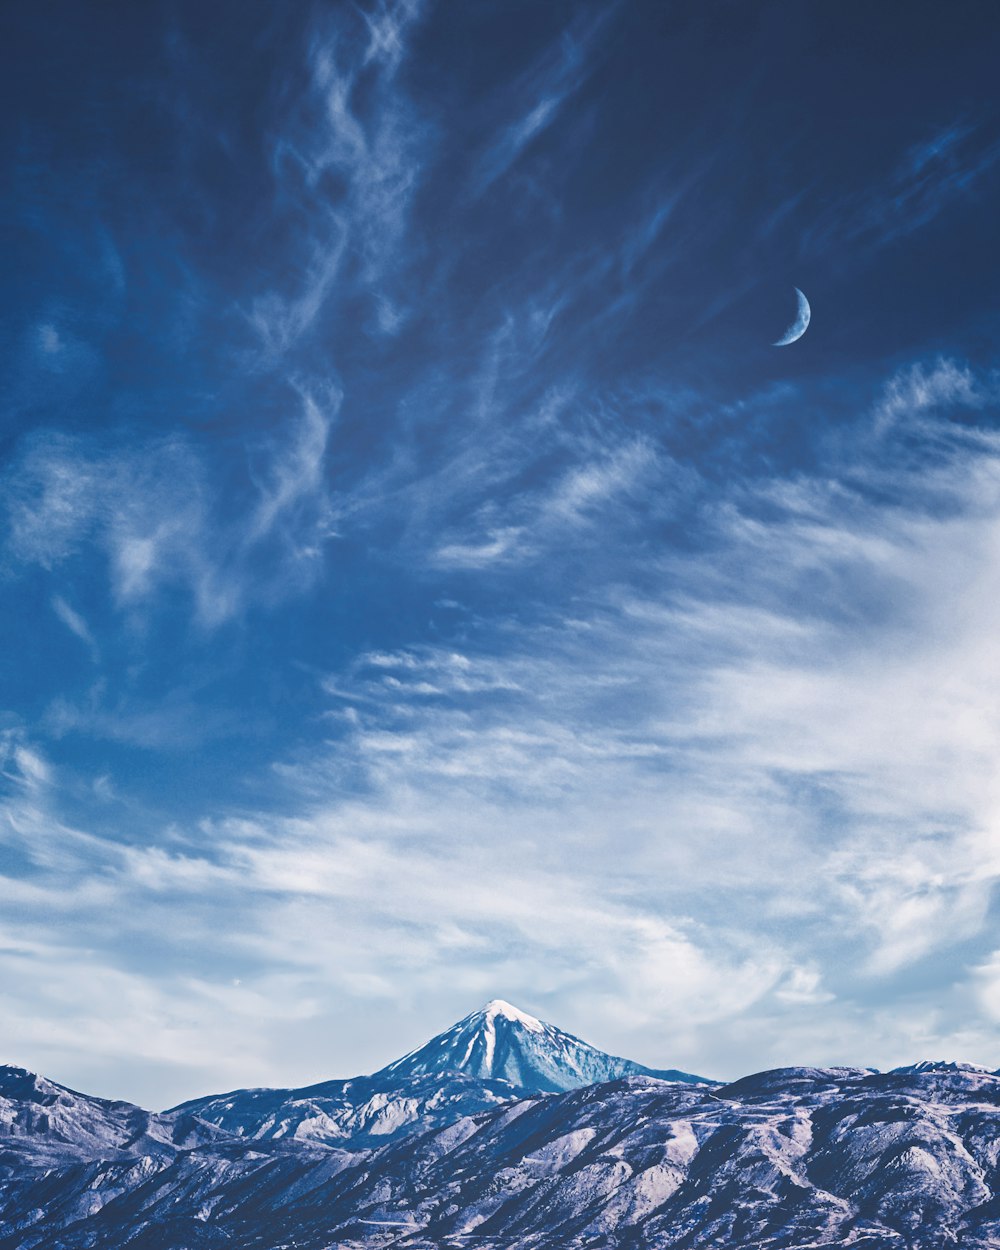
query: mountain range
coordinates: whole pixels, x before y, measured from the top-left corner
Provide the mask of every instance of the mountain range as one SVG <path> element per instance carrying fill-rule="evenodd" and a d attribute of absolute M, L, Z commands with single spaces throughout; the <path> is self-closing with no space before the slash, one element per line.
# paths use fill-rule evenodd
<path fill-rule="evenodd" d="M 557 1247 L 611 1250 L 793 1249 L 913 1250 L 1000 1246 L 1000 1076 L 973 1065 L 925 1061 L 887 1073 L 855 1068 L 784 1068 L 723 1084 L 610 1056 L 498 999 L 373 1075 L 294 1089 L 242 1090 L 193 1101 L 161 1113 L 81 1094 L 19 1068 L 0 1068 L 0 1250 L 333 1250 L 477 1246 L 493 1250 Z"/>

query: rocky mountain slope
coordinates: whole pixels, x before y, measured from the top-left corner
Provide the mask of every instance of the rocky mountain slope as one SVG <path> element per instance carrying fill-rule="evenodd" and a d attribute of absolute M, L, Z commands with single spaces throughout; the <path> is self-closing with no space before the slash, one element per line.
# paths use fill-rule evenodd
<path fill-rule="evenodd" d="M 235 1136 L 257 1141 L 288 1139 L 337 1146 L 350 1150 L 376 1149 L 397 1137 L 451 1123 L 460 1118 L 488 1110 L 525 1093 L 504 1081 L 480 1080 L 459 1072 L 392 1078 L 377 1076 L 330 1081 L 296 1089 L 251 1089 L 190 1101 L 165 1114 L 171 1116 L 192 1115 Z"/>
<path fill-rule="evenodd" d="M 423 1122 L 417 1113 L 406 1133 L 371 1131 L 380 1111 L 359 1120 L 363 1143 L 348 1133 L 350 1117 L 337 1120 L 340 1146 L 278 1120 L 255 1135 L 204 1122 L 187 1107 L 158 1117 L 127 1104 L 88 1098 L 18 1069 L 0 1069 L 0 1250 L 301 1250 L 478 1247 L 495 1250 L 555 1247 L 613 1250 L 812 1250 L 843 1245 L 858 1250 L 984 1250 L 1000 1246 L 1000 1077 L 969 1065 L 924 1062 L 883 1075 L 872 1070 L 791 1068 L 757 1074 L 727 1085 L 695 1084 L 632 1074 L 559 1093 L 520 1094 L 498 1084 L 492 1105 L 470 1114 L 462 1108 L 477 1079 L 469 1075 L 400 1074 L 401 1083 L 436 1081 L 445 1093 Z M 282 1097 L 290 1091 L 243 1091 L 264 1123 L 291 1102 L 345 1098 L 344 1107 L 365 1090 L 325 1092 L 317 1085 L 305 1100 Z"/>
<path fill-rule="evenodd" d="M 137 1157 L 172 1158 L 180 1151 L 207 1145 L 226 1136 L 213 1126 L 184 1112 L 157 1115 L 126 1102 L 105 1100 L 84 1095 L 18 1067 L 0 1066 L 0 1167 L 59 1165 L 74 1159 L 120 1160 Z"/>

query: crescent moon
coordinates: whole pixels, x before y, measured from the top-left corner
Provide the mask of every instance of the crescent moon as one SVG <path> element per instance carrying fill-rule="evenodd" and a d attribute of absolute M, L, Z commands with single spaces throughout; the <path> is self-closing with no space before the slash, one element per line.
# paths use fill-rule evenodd
<path fill-rule="evenodd" d="M 782 347 L 795 342 L 804 335 L 809 325 L 811 317 L 811 311 L 809 303 L 802 291 L 795 287 L 798 303 L 797 318 L 789 325 L 781 338 L 771 345 L 778 347 Z"/>

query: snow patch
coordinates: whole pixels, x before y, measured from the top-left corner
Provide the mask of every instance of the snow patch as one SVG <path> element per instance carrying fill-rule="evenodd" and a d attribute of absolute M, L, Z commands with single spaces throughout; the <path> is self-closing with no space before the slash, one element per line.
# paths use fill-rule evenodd
<path fill-rule="evenodd" d="M 584 1150 L 596 1136 L 596 1129 L 588 1126 L 570 1132 L 549 1141 L 539 1149 L 524 1156 L 524 1163 L 542 1165 L 547 1171 L 556 1172 L 562 1170 Z"/>
<path fill-rule="evenodd" d="M 520 1024 L 532 1032 L 539 1033 L 544 1032 L 544 1026 L 538 1019 L 523 1012 L 504 1000 L 500 999 L 495 999 L 488 1002 L 482 1011 L 488 1023 L 492 1026 L 497 1016 Z"/>

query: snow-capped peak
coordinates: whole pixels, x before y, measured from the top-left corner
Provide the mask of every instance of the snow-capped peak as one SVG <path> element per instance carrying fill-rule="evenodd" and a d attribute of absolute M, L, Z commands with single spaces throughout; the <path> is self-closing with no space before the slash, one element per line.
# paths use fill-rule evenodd
<path fill-rule="evenodd" d="M 397 1079 L 456 1072 L 482 1080 L 502 1080 L 521 1090 L 535 1092 L 558 1092 L 632 1075 L 654 1076 L 667 1079 L 698 1082 L 703 1079 L 673 1070 L 668 1072 L 652 1070 L 629 1060 L 607 1054 L 584 1041 L 526 1013 L 502 999 L 494 999 L 430 1041 L 373 1075 Z"/>
<path fill-rule="evenodd" d="M 503 999 L 493 999 L 481 1010 L 487 1021 L 491 1026 L 495 1020 L 499 1016 L 507 1020 L 521 1024 L 531 1032 L 540 1033 L 544 1032 L 544 1027 L 538 1019 L 522 1011 Z"/>

